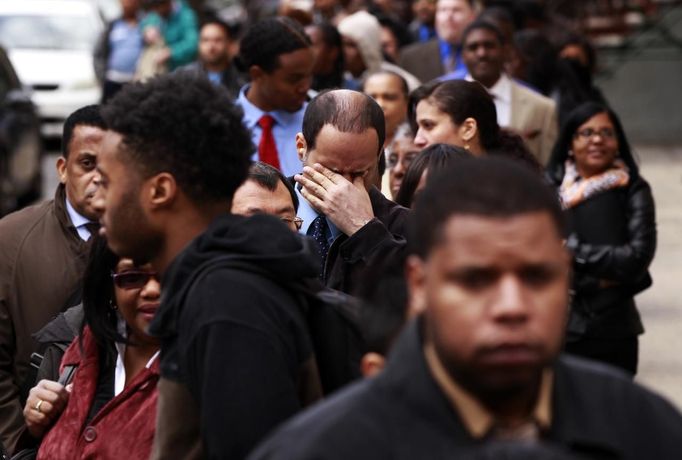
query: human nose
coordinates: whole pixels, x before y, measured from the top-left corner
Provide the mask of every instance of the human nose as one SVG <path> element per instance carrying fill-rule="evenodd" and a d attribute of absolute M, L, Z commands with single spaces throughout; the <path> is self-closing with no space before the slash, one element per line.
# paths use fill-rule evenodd
<path fill-rule="evenodd" d="M 517 324 L 525 322 L 528 318 L 528 312 L 527 299 L 525 298 L 523 285 L 520 279 L 514 274 L 507 274 L 500 279 L 493 304 L 492 312 L 495 321 L 508 324 Z"/>
<path fill-rule="evenodd" d="M 423 129 L 419 128 L 415 136 L 414 142 L 415 146 L 416 146 L 421 149 L 426 147 L 428 142 L 424 135 L 423 136 L 422 130 Z"/>
<path fill-rule="evenodd" d="M 140 293 L 140 297 L 147 299 L 158 299 L 160 296 L 160 284 L 156 277 L 150 277 L 149 281 L 146 283 Z"/>
<path fill-rule="evenodd" d="M 399 158 L 397 162 L 395 164 L 393 168 L 393 174 L 398 177 L 402 177 L 404 175 L 406 168 L 404 167 L 403 158 Z"/>
<path fill-rule="evenodd" d="M 100 180 L 96 184 L 97 187 L 94 194 L 92 201 L 92 205 L 95 210 L 99 213 L 103 213 L 105 206 L 104 190 L 102 186 Z"/>

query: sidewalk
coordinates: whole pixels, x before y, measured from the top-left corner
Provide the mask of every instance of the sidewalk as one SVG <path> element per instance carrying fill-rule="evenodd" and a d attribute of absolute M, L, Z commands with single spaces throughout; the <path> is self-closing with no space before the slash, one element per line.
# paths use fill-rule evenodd
<path fill-rule="evenodd" d="M 657 253 L 651 268 L 651 272 L 654 282 L 653 286 L 638 297 L 637 301 L 646 332 L 640 339 L 639 375 L 636 380 L 661 393 L 682 409 L 682 146 L 661 148 L 649 147 L 640 147 L 635 149 L 640 159 L 642 175 L 652 186 L 657 209 L 658 239 Z"/>

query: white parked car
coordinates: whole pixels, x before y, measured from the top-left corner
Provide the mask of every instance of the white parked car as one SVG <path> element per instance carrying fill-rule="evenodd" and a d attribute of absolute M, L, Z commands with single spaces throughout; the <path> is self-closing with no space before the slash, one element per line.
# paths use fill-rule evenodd
<path fill-rule="evenodd" d="M 100 102 L 101 88 L 95 76 L 93 62 L 93 52 L 96 42 L 103 30 L 103 21 L 94 2 L 87 0 L 0 0 L 0 45 L 4 46 L 22 83 L 32 89 L 32 99 L 37 108 L 41 121 L 41 133 L 48 138 L 61 136 L 63 122 L 70 113 L 83 106 Z"/>

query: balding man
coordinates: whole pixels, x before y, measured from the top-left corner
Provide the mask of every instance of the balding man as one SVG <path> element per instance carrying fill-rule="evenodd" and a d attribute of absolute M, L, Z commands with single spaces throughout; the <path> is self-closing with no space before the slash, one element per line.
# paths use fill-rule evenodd
<path fill-rule="evenodd" d="M 303 165 L 303 172 L 295 176 L 296 189 L 301 201 L 298 214 L 305 221 L 299 232 L 313 237 L 320 247 L 321 277 L 327 286 L 352 294 L 363 278 L 364 273 L 386 257 L 402 251 L 405 247 L 404 228 L 408 210 L 383 197 L 380 191 L 374 187 L 378 162 L 385 136 L 385 122 L 382 110 L 376 102 L 365 94 L 348 90 L 336 90 L 319 95 L 309 103 L 304 116 L 302 132 L 297 134 L 296 141 L 299 157 Z"/>

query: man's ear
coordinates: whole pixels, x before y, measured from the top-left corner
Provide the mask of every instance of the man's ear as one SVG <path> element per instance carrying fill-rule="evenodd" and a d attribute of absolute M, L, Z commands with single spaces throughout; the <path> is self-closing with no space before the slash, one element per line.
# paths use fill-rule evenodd
<path fill-rule="evenodd" d="M 67 159 L 63 156 L 59 156 L 56 163 L 56 168 L 60 183 L 65 184 L 67 179 L 66 169 L 67 163 Z"/>
<path fill-rule="evenodd" d="M 252 65 L 248 70 L 248 72 L 251 82 L 256 81 L 262 77 L 265 73 L 261 67 L 256 65 Z"/>
<path fill-rule="evenodd" d="M 146 200 L 150 209 L 158 209 L 170 206 L 176 199 L 178 191 L 175 179 L 171 174 L 165 172 L 156 175 L 147 180 L 145 185 L 146 191 Z"/>
<path fill-rule="evenodd" d="M 405 274 L 408 290 L 408 318 L 411 318 L 424 312 L 427 304 L 426 295 L 426 263 L 419 257 L 415 255 L 408 256 L 405 266 Z"/>
<path fill-rule="evenodd" d="M 372 377 L 376 375 L 384 369 L 385 365 L 385 358 L 381 354 L 374 352 L 369 352 L 364 355 L 361 360 L 361 371 L 364 378 Z"/>
<path fill-rule="evenodd" d="M 469 142 L 473 140 L 478 133 L 478 129 L 477 122 L 474 118 L 469 117 L 460 124 L 459 128 L 459 132 L 460 136 L 464 141 Z"/>
<path fill-rule="evenodd" d="M 302 132 L 297 133 L 295 138 L 296 142 L 296 147 L 298 155 L 300 161 L 303 162 L 306 156 L 307 152 L 307 143 L 302 133 Z"/>

